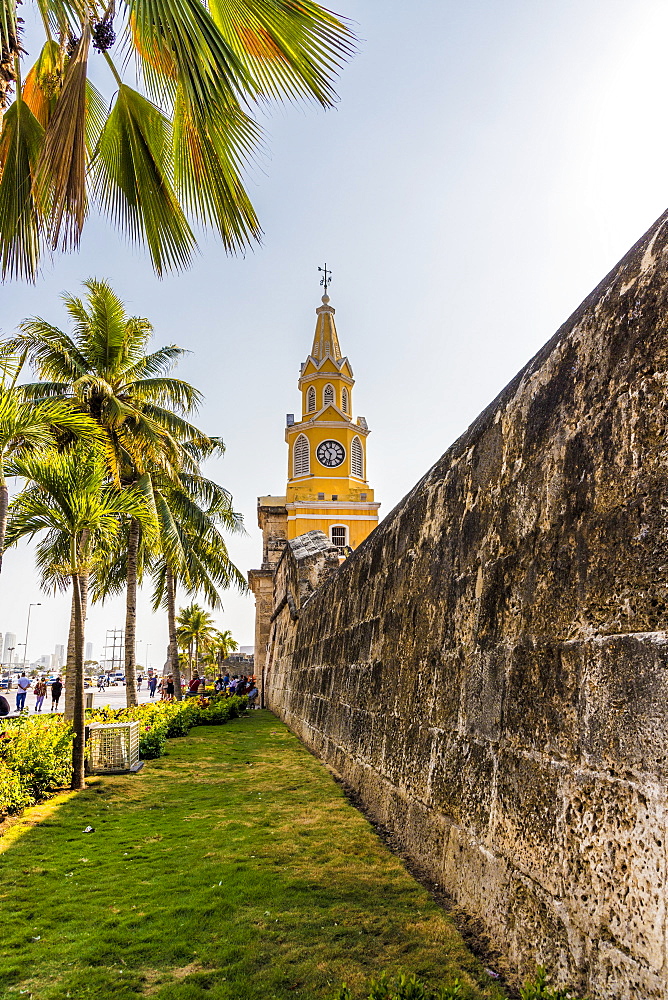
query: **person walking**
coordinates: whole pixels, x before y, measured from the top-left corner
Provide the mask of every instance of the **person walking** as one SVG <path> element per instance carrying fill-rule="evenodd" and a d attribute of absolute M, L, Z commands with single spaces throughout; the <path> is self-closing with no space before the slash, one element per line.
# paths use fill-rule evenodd
<path fill-rule="evenodd" d="M 149 679 L 148 684 L 149 693 L 151 699 L 154 699 L 157 685 L 157 676 L 153 676 Z"/>
<path fill-rule="evenodd" d="M 36 682 L 34 689 L 34 692 L 36 699 L 34 710 L 36 712 L 41 712 L 44 699 L 47 693 L 46 678 L 44 676 Z"/>
<path fill-rule="evenodd" d="M 59 675 L 56 680 L 51 685 L 51 694 L 52 702 L 51 711 L 54 712 L 58 710 L 58 704 L 62 693 L 63 687 L 62 680 Z"/>
<path fill-rule="evenodd" d="M 175 687 L 172 675 L 169 675 L 167 679 L 166 690 L 166 701 L 171 702 L 174 700 Z"/>
<path fill-rule="evenodd" d="M 20 712 L 24 710 L 27 691 L 31 686 L 30 680 L 26 677 L 25 672 L 23 672 L 17 683 L 16 706 L 16 711 Z"/>
<path fill-rule="evenodd" d="M 189 683 L 187 693 L 188 697 L 193 697 L 197 695 L 199 690 L 200 684 L 201 683 L 198 672 L 195 671 Z"/>

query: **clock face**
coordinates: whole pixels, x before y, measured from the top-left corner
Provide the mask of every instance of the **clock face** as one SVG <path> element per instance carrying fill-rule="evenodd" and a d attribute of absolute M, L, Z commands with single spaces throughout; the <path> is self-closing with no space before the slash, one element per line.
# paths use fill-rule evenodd
<path fill-rule="evenodd" d="M 319 444 L 316 451 L 316 455 L 319 462 L 324 466 L 330 468 L 334 468 L 340 466 L 343 462 L 345 458 L 345 449 L 339 442 L 332 440 L 327 440 Z"/>

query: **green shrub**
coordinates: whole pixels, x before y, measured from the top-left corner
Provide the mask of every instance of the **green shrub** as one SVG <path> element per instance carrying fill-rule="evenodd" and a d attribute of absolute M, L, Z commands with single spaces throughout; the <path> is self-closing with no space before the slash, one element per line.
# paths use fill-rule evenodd
<path fill-rule="evenodd" d="M 27 716 L 23 715 L 16 719 L 7 721 L 0 742 L 0 760 L 8 770 L 16 774 L 22 790 L 22 798 L 27 797 L 29 802 L 37 801 L 54 790 L 69 784 L 71 777 L 71 763 L 72 731 L 71 726 L 60 718 Z M 16 795 L 12 793 L 13 800 Z"/>
<path fill-rule="evenodd" d="M 142 733 L 140 733 L 139 744 L 139 757 L 144 760 L 155 759 L 164 755 L 166 749 L 167 735 L 165 728 L 160 727 L 156 727 L 152 729 L 148 728 Z"/>
<path fill-rule="evenodd" d="M 167 726 L 167 734 L 168 738 L 184 737 L 197 722 L 198 711 L 195 705 L 188 702 L 179 704 L 177 710 L 173 712 Z"/>
<path fill-rule="evenodd" d="M 384 971 L 378 978 L 372 980 L 360 996 L 360 1000 L 463 1000 L 461 983 L 457 979 L 448 987 L 432 988 L 419 981 L 415 975 L 407 976 L 403 974 L 390 979 Z M 533 980 L 527 981 L 520 991 L 521 1000 L 579 1000 L 576 996 L 568 990 L 548 985 L 546 969 L 539 967 Z M 345 984 L 336 993 L 334 1000 L 355 1000 L 351 991 Z"/>
<path fill-rule="evenodd" d="M 34 800 L 22 783 L 19 774 L 8 766 L 4 761 L 0 760 L 0 816 L 18 812 L 28 805 L 32 804 Z"/>
<path fill-rule="evenodd" d="M 461 985 L 458 979 L 448 987 L 432 988 L 419 981 L 415 975 L 407 976 L 402 974 L 394 978 L 388 978 L 387 973 L 382 973 L 379 977 L 371 981 L 364 993 L 365 1000 L 458 1000 L 461 996 Z M 335 1000 L 353 1000 L 353 995 L 345 983 L 337 992 Z"/>
<path fill-rule="evenodd" d="M 539 967 L 535 978 L 524 985 L 520 991 L 521 1000 L 577 1000 L 577 998 L 568 990 L 550 986 L 547 981 L 547 974 L 545 968 Z"/>

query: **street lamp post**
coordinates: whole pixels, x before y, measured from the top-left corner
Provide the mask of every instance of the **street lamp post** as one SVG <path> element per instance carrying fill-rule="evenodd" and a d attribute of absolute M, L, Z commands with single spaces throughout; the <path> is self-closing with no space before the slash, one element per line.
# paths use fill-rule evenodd
<path fill-rule="evenodd" d="M 41 602 L 34 602 L 29 605 L 27 620 L 26 633 L 26 637 L 24 645 L 24 661 L 23 668 L 25 673 L 27 662 L 27 652 L 29 629 L 31 610 L 33 606 L 41 606 Z"/>

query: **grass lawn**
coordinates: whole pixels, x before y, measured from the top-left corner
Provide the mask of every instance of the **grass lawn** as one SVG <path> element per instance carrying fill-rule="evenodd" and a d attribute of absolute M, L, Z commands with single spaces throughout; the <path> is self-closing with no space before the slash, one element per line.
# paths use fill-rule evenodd
<path fill-rule="evenodd" d="M 433 985 L 446 985 L 460 976 L 464 998 L 498 1000 L 505 996 L 467 949 L 448 918 L 377 837 L 372 827 L 347 801 L 329 774 L 270 713 L 258 711 L 226 725 L 194 729 L 189 736 L 168 743 L 168 756 L 148 763 L 138 775 L 92 779 L 86 792 L 67 795 L 31 811 L 0 838 L 0 996 L 46 1000 L 155 997 L 161 1000 L 288 1000 L 328 1000 L 344 979 L 356 994 L 371 975 L 383 970 L 414 972 Z"/>

